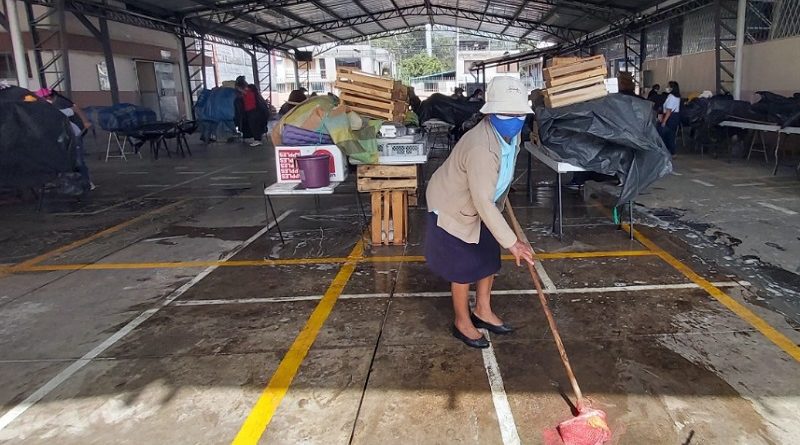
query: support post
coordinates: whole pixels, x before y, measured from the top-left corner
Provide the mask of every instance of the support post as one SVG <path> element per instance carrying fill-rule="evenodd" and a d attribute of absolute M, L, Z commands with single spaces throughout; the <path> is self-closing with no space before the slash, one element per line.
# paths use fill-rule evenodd
<path fill-rule="evenodd" d="M 205 40 L 204 36 L 201 36 L 200 46 L 201 58 L 201 76 L 203 88 L 206 89 L 208 88 L 207 80 L 206 63 L 206 59 Z"/>
<path fill-rule="evenodd" d="M 181 49 L 181 63 L 183 66 L 183 83 L 182 81 L 184 101 L 187 112 L 187 116 L 190 116 L 192 120 L 196 119 L 194 108 L 194 103 L 189 62 L 187 51 L 186 37 L 176 37 L 176 38 Z"/>
<path fill-rule="evenodd" d="M 301 86 L 301 82 L 299 76 L 299 65 L 297 60 L 296 53 L 293 61 L 295 77 L 295 89 L 299 89 Z"/>
<path fill-rule="evenodd" d="M 257 90 L 261 91 L 259 70 L 258 66 L 257 49 L 254 44 L 252 50 L 250 53 L 252 70 L 253 78 L 253 83 L 256 87 Z"/>
<path fill-rule="evenodd" d="M 66 24 L 65 0 L 57 0 L 57 10 L 58 30 L 61 56 L 63 87 L 62 89 L 66 92 L 68 97 L 72 96 L 70 67 L 69 60 L 69 48 Z"/>
<path fill-rule="evenodd" d="M 720 67 L 721 63 L 721 15 L 721 0 L 714 0 L 714 19 L 715 53 L 715 86 L 717 95 L 725 93 L 722 83 L 721 71 Z"/>
<path fill-rule="evenodd" d="M 115 106 L 120 103 L 118 81 L 116 73 L 115 64 L 112 51 L 110 37 L 107 21 L 103 18 L 99 18 L 99 34 L 98 38 L 100 42 L 103 52 L 108 78 L 112 102 Z"/>
<path fill-rule="evenodd" d="M 17 85 L 24 88 L 29 88 L 27 67 L 25 50 L 19 23 L 16 0 L 5 0 L 7 19 L 9 23 L 9 31 L 15 63 L 17 78 Z"/>
<path fill-rule="evenodd" d="M 34 48 L 33 48 L 35 67 L 36 72 L 37 70 L 39 84 L 40 88 L 46 88 L 48 85 L 45 73 L 43 67 L 44 64 L 40 46 L 40 40 L 41 40 L 37 26 L 35 26 L 36 19 L 32 2 L 25 2 L 25 8 L 29 23 L 29 31 Z"/>
<path fill-rule="evenodd" d="M 733 88 L 733 95 L 734 99 L 741 100 L 742 73 L 743 59 L 743 51 L 745 35 L 746 21 L 746 16 L 748 3 L 747 0 L 738 0 L 736 30 L 734 71 Z"/>

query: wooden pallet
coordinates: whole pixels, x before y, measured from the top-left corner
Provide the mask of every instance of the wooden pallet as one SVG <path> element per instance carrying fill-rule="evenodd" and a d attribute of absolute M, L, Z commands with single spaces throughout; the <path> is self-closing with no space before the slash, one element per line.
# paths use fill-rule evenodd
<path fill-rule="evenodd" d="M 548 61 L 548 67 L 558 66 L 562 66 L 568 64 L 574 63 L 579 61 L 582 59 L 579 57 L 554 57 Z"/>
<path fill-rule="evenodd" d="M 546 107 L 556 107 L 568 105 L 605 96 L 607 92 L 604 82 L 607 70 L 604 56 L 600 55 L 555 65 L 544 69 L 545 83 L 547 87 L 544 93 Z"/>
<path fill-rule="evenodd" d="M 380 190 L 400 190 L 411 191 L 416 190 L 418 181 L 417 169 L 417 165 L 358 165 L 357 170 L 357 186 L 359 192 L 368 192 Z"/>
<path fill-rule="evenodd" d="M 600 83 L 589 87 L 576 89 L 558 94 L 551 95 L 546 90 L 545 95 L 545 105 L 549 108 L 554 108 L 569 105 L 594 99 L 606 96 L 608 94 L 607 89 L 604 83 Z"/>
<path fill-rule="evenodd" d="M 408 236 L 408 198 L 409 192 L 402 190 L 382 190 L 371 192 L 371 240 L 373 246 L 380 245 L 400 245 L 405 244 Z"/>
<path fill-rule="evenodd" d="M 544 68 L 543 73 L 546 83 L 549 81 L 567 76 L 574 76 L 584 72 L 594 70 L 598 68 L 606 69 L 606 64 L 604 56 L 601 55 L 582 59 L 578 61 L 571 63 Z"/>

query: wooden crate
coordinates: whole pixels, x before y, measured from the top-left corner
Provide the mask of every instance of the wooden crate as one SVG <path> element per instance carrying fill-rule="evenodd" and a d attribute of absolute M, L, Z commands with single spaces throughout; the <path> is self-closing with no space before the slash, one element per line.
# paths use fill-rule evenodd
<path fill-rule="evenodd" d="M 547 67 L 558 66 L 573 63 L 582 59 L 579 57 L 555 57 L 547 61 Z"/>
<path fill-rule="evenodd" d="M 607 70 L 604 56 L 600 55 L 552 66 L 544 69 L 546 88 L 544 93 L 545 105 L 552 108 L 586 101 L 608 95 L 604 82 Z"/>
<path fill-rule="evenodd" d="M 408 104 L 402 101 L 390 100 L 378 97 L 366 97 L 363 95 L 345 90 L 341 91 L 340 99 L 354 111 L 360 114 L 396 122 L 400 122 L 404 119 Z"/>
<path fill-rule="evenodd" d="M 552 85 L 547 82 L 551 82 L 555 79 L 567 76 L 575 76 L 581 73 L 602 68 L 605 76 L 606 64 L 604 56 L 600 55 L 582 59 L 578 61 L 571 63 L 544 68 L 543 73 L 545 81 L 548 87 Z"/>
<path fill-rule="evenodd" d="M 558 94 L 551 95 L 546 92 L 545 95 L 545 105 L 550 108 L 559 107 L 582 102 L 606 96 L 608 93 L 605 84 L 601 83 L 590 87 L 577 89 Z"/>
<path fill-rule="evenodd" d="M 416 165 L 404 165 L 400 166 L 384 165 L 358 165 L 357 170 L 357 187 L 359 192 L 368 192 L 380 190 L 400 190 L 411 191 L 416 190 L 418 178 Z"/>
<path fill-rule="evenodd" d="M 372 221 L 371 222 L 371 237 L 372 245 L 401 245 L 405 244 L 408 236 L 408 198 L 409 192 L 404 190 L 378 190 L 371 192 Z"/>

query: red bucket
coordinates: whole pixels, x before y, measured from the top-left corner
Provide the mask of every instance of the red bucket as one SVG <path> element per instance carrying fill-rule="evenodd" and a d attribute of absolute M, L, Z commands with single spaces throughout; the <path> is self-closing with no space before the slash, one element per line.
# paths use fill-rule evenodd
<path fill-rule="evenodd" d="M 330 156 L 326 154 L 314 154 L 306 156 L 299 156 L 295 158 L 300 174 L 301 185 L 305 188 L 318 188 L 330 186 Z"/>

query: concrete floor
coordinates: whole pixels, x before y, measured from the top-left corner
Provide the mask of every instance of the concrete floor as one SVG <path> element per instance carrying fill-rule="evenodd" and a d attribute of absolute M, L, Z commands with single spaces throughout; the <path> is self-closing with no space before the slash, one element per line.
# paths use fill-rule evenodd
<path fill-rule="evenodd" d="M 316 207 L 312 198 L 275 200 L 287 244 L 281 246 L 276 230 L 266 231 L 260 183 L 272 181 L 271 151 L 221 144 L 194 148 L 194 158 L 90 162 L 99 188 L 88 203 L 48 201 L 45 212 L 36 213 L 29 202 L 5 203 L 1 216 L 0 320 L 0 443 L 50 444 L 235 443 L 239 444 L 544 443 L 543 432 L 571 415 L 563 396 L 572 396 L 551 337 L 525 270 L 506 260 L 495 285 L 495 310 L 520 330 L 508 337 L 493 337 L 491 350 L 470 350 L 450 336 L 451 310 L 447 284 L 429 273 L 420 257 L 423 209 L 412 210 L 411 240 L 406 247 L 365 247 L 352 183 Z M 693 244 L 679 218 L 657 220 L 664 190 L 682 194 L 682 176 L 668 178 L 642 200 L 638 241 L 612 224 L 594 192 L 565 195 L 566 237 L 561 242 L 550 235 L 551 176 L 537 164 L 534 203 L 529 205 L 522 191 L 511 197 L 523 226 L 539 254 L 545 284 L 577 377 L 596 407 L 607 411 L 616 444 L 794 444 L 800 436 L 800 323 L 775 304 L 765 286 L 721 246 Z M 716 162 L 677 159 L 679 174 L 696 161 L 716 170 Z"/>

